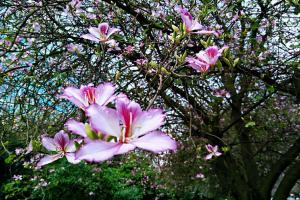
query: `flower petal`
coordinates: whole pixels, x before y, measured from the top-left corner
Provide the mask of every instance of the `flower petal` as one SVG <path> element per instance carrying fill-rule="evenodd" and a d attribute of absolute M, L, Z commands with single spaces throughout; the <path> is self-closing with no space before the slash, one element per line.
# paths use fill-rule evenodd
<path fill-rule="evenodd" d="M 183 8 L 181 8 L 180 11 L 181 17 L 183 22 L 188 30 L 189 30 L 189 32 L 193 22 L 193 18 L 191 14 L 189 13 L 187 9 Z"/>
<path fill-rule="evenodd" d="M 196 20 L 193 20 L 192 24 L 191 31 L 195 30 L 199 30 L 203 28 L 201 24 Z"/>
<path fill-rule="evenodd" d="M 73 119 L 69 119 L 65 124 L 65 125 L 70 132 L 71 130 L 71 132 L 81 136 L 83 137 L 87 137 L 85 129 L 85 125 L 81 122 L 79 122 Z"/>
<path fill-rule="evenodd" d="M 40 167 L 47 164 L 51 163 L 63 157 L 63 155 L 61 154 L 55 154 L 53 155 L 47 155 L 40 160 L 37 164 L 38 167 Z"/>
<path fill-rule="evenodd" d="M 223 153 L 217 152 L 215 152 L 215 156 L 221 156 L 222 154 Z"/>
<path fill-rule="evenodd" d="M 70 142 L 65 146 L 65 152 L 71 153 L 69 152 L 75 152 L 76 151 L 75 140 L 71 139 L 73 140 L 68 141 Z"/>
<path fill-rule="evenodd" d="M 123 145 L 122 143 L 119 147 L 119 148 L 115 153 L 115 155 L 124 154 L 135 149 L 136 147 L 135 145 L 128 143 L 130 144 L 125 143 Z"/>
<path fill-rule="evenodd" d="M 85 34 L 80 37 L 86 39 L 97 42 L 98 44 L 99 41 L 100 40 L 93 35 L 91 34 Z"/>
<path fill-rule="evenodd" d="M 109 24 L 107 23 L 101 23 L 98 25 L 98 29 L 101 34 L 106 35 L 107 35 L 109 27 Z"/>
<path fill-rule="evenodd" d="M 68 161 L 69 162 L 73 164 L 77 164 L 82 160 L 77 159 L 76 161 L 75 157 L 75 153 L 66 153 L 65 155 Z"/>
<path fill-rule="evenodd" d="M 162 132 L 158 131 L 154 131 L 150 133 L 133 141 L 129 142 L 132 144 L 140 148 L 151 151 L 155 153 L 157 153 L 168 150 L 176 150 L 177 144 L 176 146 L 176 141 L 171 138 L 167 135 Z"/>
<path fill-rule="evenodd" d="M 92 162 L 99 162 L 104 161 L 113 157 L 120 147 L 121 146 L 117 143 L 113 143 L 101 141 L 93 141 L 88 143 L 83 146 L 76 152 L 75 157 L 77 159 L 82 160 L 86 160 Z"/>
<path fill-rule="evenodd" d="M 65 150 L 65 149 L 68 144 L 70 140 L 69 141 L 69 136 L 67 134 L 66 135 L 62 129 L 61 131 L 60 131 L 57 133 L 56 134 L 54 137 L 54 142 L 56 143 L 57 147 L 60 147 L 60 149 Z"/>
<path fill-rule="evenodd" d="M 63 94 L 59 96 L 62 98 L 64 98 L 70 101 L 76 105 L 77 106 L 81 108 L 87 107 L 88 105 L 88 103 L 84 97 L 84 96 L 81 91 L 82 90 L 72 87 L 67 87 L 66 89 L 65 87 Z"/>
<path fill-rule="evenodd" d="M 107 37 L 109 37 L 113 34 L 121 30 L 117 29 L 118 28 L 110 28 L 107 34 Z"/>
<path fill-rule="evenodd" d="M 57 147 L 55 142 L 53 138 L 42 136 L 42 144 L 47 150 L 52 151 L 57 151 Z"/>
<path fill-rule="evenodd" d="M 115 99 L 114 93 L 115 91 L 115 87 L 110 83 L 103 83 L 105 84 L 101 84 L 96 88 L 95 93 L 96 103 L 101 106 L 104 105 L 106 105 Z"/>
<path fill-rule="evenodd" d="M 87 109 L 86 113 L 89 118 L 92 128 L 105 134 L 114 136 L 119 137 L 121 133 L 121 131 L 119 123 L 119 119 L 117 114 L 115 110 L 110 108 L 102 107 L 98 105 L 94 104 L 95 105 L 92 105 Z"/>
<path fill-rule="evenodd" d="M 88 30 L 90 33 L 92 35 L 96 38 L 100 38 L 100 29 L 99 29 L 96 27 L 90 27 Z"/>
<path fill-rule="evenodd" d="M 143 111 L 133 122 L 132 128 L 133 130 L 133 137 L 138 137 L 149 132 L 157 129 L 162 125 L 164 124 L 165 115 L 164 115 L 162 110 L 160 109 L 151 109 L 148 111 Z"/>
<path fill-rule="evenodd" d="M 213 154 L 211 153 L 207 155 L 206 154 L 205 160 L 208 160 L 212 158 Z"/>

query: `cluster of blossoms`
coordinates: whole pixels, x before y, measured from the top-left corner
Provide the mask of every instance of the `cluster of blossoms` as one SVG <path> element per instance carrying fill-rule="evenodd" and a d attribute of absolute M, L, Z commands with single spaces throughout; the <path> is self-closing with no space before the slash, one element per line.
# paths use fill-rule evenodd
<path fill-rule="evenodd" d="M 80 137 L 72 140 L 68 134 L 61 130 L 52 138 L 46 136 L 42 136 L 42 144 L 46 149 L 55 153 L 43 157 L 38 163 L 38 167 L 45 165 L 63 157 L 66 157 L 68 161 L 75 164 L 83 160 L 90 162 L 101 162 L 109 159 L 116 155 L 124 154 L 135 149 L 136 147 L 156 153 L 158 153 L 168 150 L 176 150 L 176 142 L 170 137 L 158 129 L 164 124 L 165 115 L 161 109 L 151 109 L 144 112 L 138 103 L 132 101 L 124 94 L 115 95 L 115 86 L 110 83 L 103 83 L 96 87 L 92 84 L 84 85 L 79 88 L 69 87 L 65 88 L 63 94 L 59 97 L 69 100 L 85 112 L 88 119 L 86 123 L 80 122 L 70 118 L 65 125 L 69 132 Z M 222 52 L 226 47 L 219 49 L 215 46 L 211 46 L 204 50 L 199 52 L 195 57 L 187 57 L 186 60 L 189 66 L 203 73 L 207 72 L 211 66 L 215 65 Z M 83 38 L 95 42 L 109 44 L 109 51 L 120 50 L 116 41 L 110 38 L 112 34 L 117 33 L 119 29 L 111 27 L 105 22 L 99 24 L 98 27 L 91 27 L 87 30 L 90 32 L 81 36 Z M 183 22 L 183 28 L 185 33 L 206 34 L 213 34 L 218 36 L 218 32 L 207 30 L 198 21 L 193 19 L 192 15 L 184 7 L 175 7 L 176 11 L 180 14 Z M 217 151 L 217 146 L 206 146 L 209 153 L 206 157 L 207 160 L 222 154 Z M 82 46 L 71 43 L 67 45 L 67 51 L 74 53 L 80 53 L 84 50 Z M 74 0 L 67 6 L 69 13 L 71 8 L 80 9 L 81 3 L 79 0 Z M 134 52 L 134 46 L 129 45 L 124 50 L 125 55 Z M 135 64 L 143 66 L 148 63 L 148 59 L 138 59 Z M 223 96 L 227 95 L 222 91 L 215 95 Z"/>
<path fill-rule="evenodd" d="M 116 95 L 114 86 L 110 83 L 103 83 L 96 87 L 91 84 L 83 86 L 79 89 L 72 87 L 67 87 L 60 97 L 70 101 L 83 110 L 88 118 L 88 123 L 83 123 L 70 118 L 65 125 L 70 132 L 81 137 L 76 139 L 70 139 L 68 135 L 63 130 L 57 133 L 53 138 L 42 136 L 42 144 L 46 149 L 55 153 L 44 157 L 39 161 L 38 166 L 43 166 L 65 156 L 69 162 L 76 164 L 82 160 L 93 162 L 100 162 L 111 158 L 116 155 L 124 154 L 135 149 L 136 147 L 156 153 L 159 153 L 168 150 L 176 150 L 176 142 L 170 137 L 164 133 L 158 130 L 164 123 L 165 116 L 161 109 L 151 109 L 144 112 L 138 103 L 129 100 L 125 94 Z M 109 103 L 114 103 L 114 108 L 108 106 Z"/>

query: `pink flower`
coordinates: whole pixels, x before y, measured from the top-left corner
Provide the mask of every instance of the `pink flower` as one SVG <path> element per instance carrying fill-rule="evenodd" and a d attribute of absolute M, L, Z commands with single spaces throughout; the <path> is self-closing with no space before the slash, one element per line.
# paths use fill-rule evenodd
<path fill-rule="evenodd" d="M 73 87 L 69 87 L 65 88 L 63 94 L 59 97 L 66 99 L 67 99 L 73 103 L 77 106 L 82 109 L 85 109 L 90 105 L 95 103 L 101 106 L 106 105 L 115 99 L 115 94 L 114 96 L 115 88 L 111 83 L 107 82 L 99 85 L 96 87 L 93 86 L 93 84 L 83 85 L 78 89 Z"/>
<path fill-rule="evenodd" d="M 208 47 L 205 51 L 200 51 L 197 55 L 196 53 L 196 58 L 192 57 L 188 57 L 186 60 L 186 61 L 190 67 L 191 67 L 198 71 L 203 73 L 208 71 L 211 66 L 215 65 L 218 59 L 221 55 L 221 54 L 224 49 L 225 48 L 223 48 L 219 50 L 218 49 L 216 46 L 210 46 L 212 47 Z"/>
<path fill-rule="evenodd" d="M 97 42 L 99 43 L 100 42 L 105 43 L 109 41 L 109 37 L 116 32 L 120 30 L 115 28 L 110 28 L 108 23 L 101 23 L 97 26 L 99 27 L 91 27 L 87 30 L 91 33 L 87 34 L 85 34 L 81 36 L 82 38 Z"/>
<path fill-rule="evenodd" d="M 128 45 L 128 46 L 124 48 L 126 54 L 130 54 L 135 50 L 134 46 L 130 45 Z"/>
<path fill-rule="evenodd" d="M 23 179 L 22 175 L 15 175 L 12 177 L 14 180 L 18 180 L 21 181 Z"/>
<path fill-rule="evenodd" d="M 140 105 L 132 101 L 129 101 L 125 95 L 120 95 L 116 101 L 116 110 L 102 106 L 96 105 L 91 105 L 87 110 L 87 114 L 89 118 L 92 128 L 98 132 L 115 137 L 117 142 L 110 142 L 95 140 L 89 142 L 80 148 L 76 154 L 76 159 L 99 162 L 109 159 L 115 155 L 123 154 L 135 149 L 137 147 L 157 153 L 167 150 L 176 150 L 176 142 L 168 136 L 162 132 L 157 130 L 164 122 L 165 116 L 160 109 L 152 109 L 148 111 L 142 111 Z"/>
<path fill-rule="evenodd" d="M 201 34 L 208 35 L 212 34 L 219 38 L 220 34 L 220 33 L 216 31 L 210 30 L 205 30 L 205 26 L 204 28 L 197 20 L 193 20 L 193 18 L 191 14 L 189 13 L 187 9 L 180 6 L 176 6 L 175 9 L 181 16 L 184 26 L 185 24 L 185 29 L 187 33 Z M 195 31 L 197 32 L 192 32 Z"/>
<path fill-rule="evenodd" d="M 199 179 L 203 179 L 205 177 L 204 174 L 200 173 L 198 173 L 198 175 L 197 173 L 195 177 Z"/>
<path fill-rule="evenodd" d="M 180 6 L 176 6 L 175 9 L 181 16 L 184 26 L 185 24 L 186 32 L 188 33 L 195 30 L 199 30 L 202 29 L 202 26 L 197 20 L 193 20 L 193 18 L 191 14 L 189 13 L 187 9 Z"/>
<path fill-rule="evenodd" d="M 119 47 L 119 43 L 112 39 L 113 40 L 110 40 L 106 42 L 109 46 L 110 47 L 107 51 L 109 52 L 115 50 L 115 51 L 119 51 L 122 49 Z"/>
<path fill-rule="evenodd" d="M 76 53 L 81 54 L 83 50 L 83 49 L 82 45 L 75 44 L 71 43 L 72 44 L 69 44 L 66 46 L 68 51 L 72 53 Z"/>
<path fill-rule="evenodd" d="M 49 137 L 42 136 L 42 143 L 43 145 L 47 150 L 56 152 L 56 154 L 47 155 L 40 160 L 37 164 L 38 167 L 51 163 L 65 156 L 70 163 L 76 164 L 80 162 L 80 160 L 75 160 L 75 153 L 74 153 L 76 150 L 74 140 L 70 140 L 68 135 L 64 133 L 63 129 L 62 131 L 58 132 L 54 137 L 54 139 Z"/>
<path fill-rule="evenodd" d="M 136 64 L 142 66 L 147 64 L 148 63 L 148 59 L 138 59 L 134 62 L 136 62 Z"/>
<path fill-rule="evenodd" d="M 15 154 L 18 155 L 22 154 L 24 151 L 24 149 L 22 148 L 19 148 L 15 149 Z"/>
<path fill-rule="evenodd" d="M 206 155 L 205 160 L 209 160 L 210 159 L 214 156 L 218 157 L 219 156 L 223 154 L 219 152 L 218 151 L 218 145 L 214 146 L 213 146 L 209 144 L 204 146 L 206 147 L 206 148 L 209 153 L 210 154 Z"/>
<path fill-rule="evenodd" d="M 230 93 L 224 89 L 217 89 L 213 91 L 213 95 L 217 97 L 224 97 L 229 98 L 230 97 Z"/>

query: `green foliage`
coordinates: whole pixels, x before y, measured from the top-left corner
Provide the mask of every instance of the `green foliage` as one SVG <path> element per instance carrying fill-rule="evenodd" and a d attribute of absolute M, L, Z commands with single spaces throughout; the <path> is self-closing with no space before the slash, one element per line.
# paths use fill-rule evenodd
<path fill-rule="evenodd" d="M 2 187 L 2 189 L 5 199 L 63 199 L 141 199 L 146 198 L 154 199 L 158 192 L 162 192 L 161 189 L 156 191 L 155 177 L 156 173 L 149 160 L 132 154 L 126 158 L 120 156 L 120 160 L 108 161 L 101 164 L 89 164 L 81 163 L 77 165 L 69 164 L 66 160 L 62 159 L 42 169 L 34 170 L 18 170 L 18 173 L 22 172 L 27 174 L 22 174 L 22 180 L 9 179 Z"/>

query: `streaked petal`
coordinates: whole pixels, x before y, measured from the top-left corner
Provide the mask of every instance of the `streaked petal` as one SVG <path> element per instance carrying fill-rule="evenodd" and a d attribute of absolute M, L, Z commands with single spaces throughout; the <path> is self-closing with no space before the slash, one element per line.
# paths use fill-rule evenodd
<path fill-rule="evenodd" d="M 115 88 L 112 83 L 103 83 L 105 84 L 101 84 L 96 88 L 95 93 L 96 103 L 101 106 L 103 105 L 107 105 L 107 104 L 115 99 L 114 92 L 115 92 Z"/>
<path fill-rule="evenodd" d="M 75 158 L 75 153 L 66 153 L 65 155 L 68 161 L 69 162 L 73 164 L 78 164 L 81 160 L 78 159 L 77 161 Z"/>
<path fill-rule="evenodd" d="M 109 27 L 109 24 L 107 23 L 101 23 L 98 25 L 98 29 L 101 34 L 106 35 L 107 35 Z"/>
<path fill-rule="evenodd" d="M 207 145 L 205 145 L 206 150 L 210 153 L 213 152 L 213 146 L 209 144 Z"/>
<path fill-rule="evenodd" d="M 63 155 L 61 154 L 56 154 L 52 155 L 48 155 L 42 158 L 37 164 L 38 167 L 40 167 L 53 162 L 63 157 Z"/>
<path fill-rule="evenodd" d="M 116 111 L 113 109 L 104 107 L 95 104 L 91 106 L 87 109 L 86 113 L 89 118 L 92 128 L 105 134 L 114 136 L 119 137 L 121 133 L 121 131 L 119 123 L 119 118 Z"/>
<path fill-rule="evenodd" d="M 69 136 L 67 134 L 66 135 L 62 129 L 61 131 L 60 131 L 57 133 L 56 134 L 54 137 L 54 141 L 58 147 L 59 147 L 63 150 L 65 149 L 68 144 L 70 140 L 69 141 Z"/>
<path fill-rule="evenodd" d="M 211 47 L 208 47 L 205 51 L 210 58 L 215 58 L 213 57 L 219 56 L 219 52 L 218 47 L 214 46 L 209 46 Z"/>
<path fill-rule="evenodd" d="M 56 143 L 55 143 L 53 138 L 42 136 L 42 144 L 47 150 L 52 151 L 57 151 L 57 148 Z"/>
<path fill-rule="evenodd" d="M 73 103 L 77 106 L 81 108 L 88 106 L 88 103 L 84 97 L 84 96 L 81 91 L 82 90 L 72 87 L 67 87 L 66 89 L 65 87 L 63 94 L 59 97 L 67 99 Z"/>
<path fill-rule="evenodd" d="M 70 132 L 71 130 L 71 132 L 81 136 L 83 137 L 87 137 L 85 130 L 85 125 L 81 122 L 79 122 L 73 119 L 69 119 L 65 124 L 65 125 Z"/>
<path fill-rule="evenodd" d="M 92 162 L 100 162 L 109 159 L 114 156 L 115 152 L 117 152 L 119 148 L 120 145 L 117 143 L 113 143 L 101 141 L 93 141 L 88 143 L 83 146 L 76 152 L 75 157 L 77 159 L 82 160 L 86 160 Z"/>
<path fill-rule="evenodd" d="M 133 131 L 133 137 L 138 137 L 149 132 L 157 129 L 162 125 L 164 124 L 165 115 L 164 115 L 162 110 L 160 109 L 151 109 L 148 111 L 144 111 L 137 117 L 133 123 L 132 127 Z"/>
<path fill-rule="evenodd" d="M 190 31 L 190 29 L 192 25 L 193 20 L 192 16 L 188 11 L 187 9 L 183 8 L 180 10 L 182 20 L 188 30 Z"/>
<path fill-rule="evenodd" d="M 132 120 L 134 121 L 137 116 L 142 112 L 141 108 L 139 104 L 133 101 L 130 101 L 125 94 L 119 94 L 116 100 L 116 108 L 119 115 L 123 121 L 123 122 L 125 125 L 125 121 L 129 118 L 130 112 L 132 115 Z"/>
<path fill-rule="evenodd" d="M 157 153 L 168 150 L 176 150 L 177 144 L 176 146 L 176 141 L 174 140 L 170 137 L 162 132 L 158 131 L 154 131 L 130 142 L 132 144 L 140 148 L 151 151 L 155 153 Z"/>

